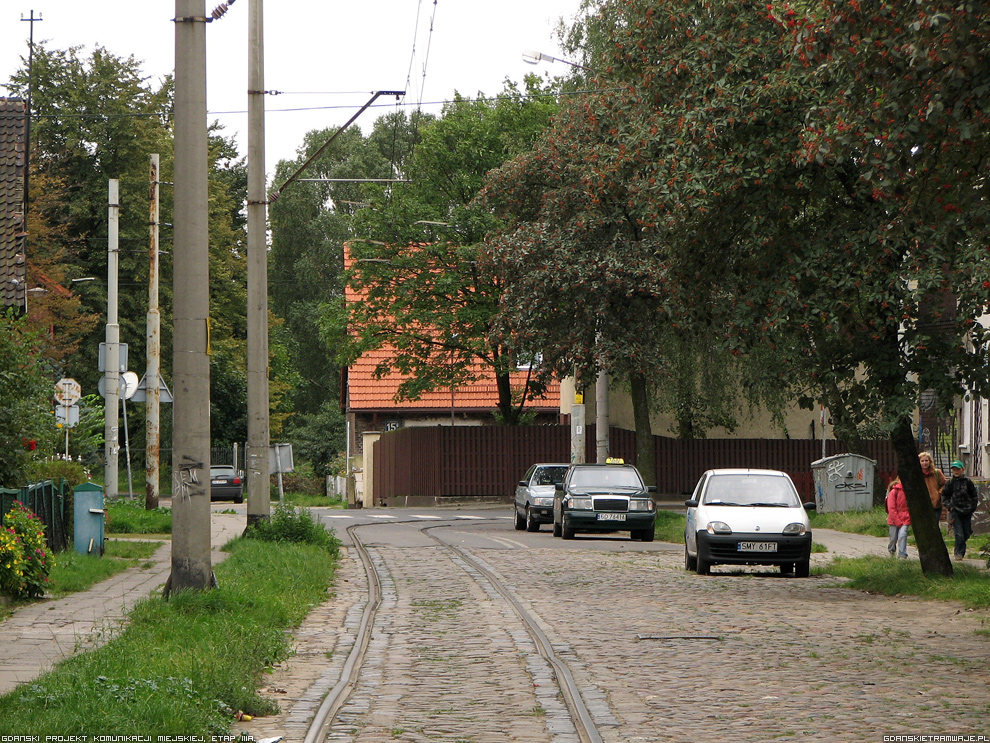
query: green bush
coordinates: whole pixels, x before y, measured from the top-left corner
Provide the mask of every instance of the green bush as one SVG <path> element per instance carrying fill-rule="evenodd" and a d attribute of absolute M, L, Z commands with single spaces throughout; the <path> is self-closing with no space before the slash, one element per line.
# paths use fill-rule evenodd
<path fill-rule="evenodd" d="M 53 558 L 46 545 L 44 525 L 35 513 L 16 500 L 4 519 L 4 526 L 0 531 L 0 593 L 16 598 L 35 598 L 43 595 L 49 582 L 49 574 L 53 564 Z"/>
<path fill-rule="evenodd" d="M 49 460 L 32 462 L 28 469 L 28 477 L 31 482 L 38 482 L 51 480 L 57 483 L 63 479 L 68 483 L 69 487 L 73 488 L 90 480 L 89 473 L 82 463 L 69 460 L 55 459 Z"/>
<path fill-rule="evenodd" d="M 277 504 L 270 520 L 254 523 L 247 530 L 246 537 L 262 541 L 310 544 L 324 549 L 335 556 L 339 554 L 340 542 L 331 531 L 326 530 L 321 523 L 315 520 L 308 509 L 298 509 L 286 504 Z"/>
<path fill-rule="evenodd" d="M 325 482 L 323 479 L 304 472 L 283 473 L 283 490 L 287 493 L 297 493 L 307 495 L 312 495 L 321 496 L 325 495 Z M 276 477 L 273 477 L 272 493 L 277 497 L 278 489 Z"/>

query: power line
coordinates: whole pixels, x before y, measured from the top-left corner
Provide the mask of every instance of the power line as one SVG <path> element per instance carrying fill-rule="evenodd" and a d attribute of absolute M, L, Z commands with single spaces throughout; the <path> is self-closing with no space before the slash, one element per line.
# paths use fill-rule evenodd
<path fill-rule="evenodd" d="M 409 62 L 407 71 L 406 88 L 408 91 L 412 85 L 412 71 L 416 53 L 416 49 L 419 27 L 419 21 L 422 4 L 422 0 L 418 1 L 416 15 L 414 22 L 414 30 Z"/>
<path fill-rule="evenodd" d="M 438 2 L 438 0 L 433 0 L 433 11 L 431 15 L 428 36 L 426 53 L 424 59 L 422 69 L 422 85 L 420 89 L 420 97 L 424 94 L 425 90 L 427 70 L 429 59 L 435 20 Z"/>
<path fill-rule="evenodd" d="M 501 95 L 474 97 L 476 98 L 461 97 L 455 101 L 469 103 L 498 101 L 501 97 L 514 100 L 567 98 L 576 96 L 620 91 L 625 89 L 599 89 L 551 93 Z M 169 119 L 173 117 L 173 113 L 169 111 L 146 113 L 99 114 L 71 113 L 36 113 L 32 116 L 33 120 L 52 118 L 100 119 L 107 120 L 140 117 L 159 117 Z M 353 110 L 363 107 L 351 104 L 347 105 L 319 106 L 273 109 L 267 109 L 266 113 L 294 113 L 312 111 Z M 452 100 L 444 100 L 413 103 L 409 101 L 389 104 L 376 104 L 369 108 L 386 108 L 418 106 L 441 106 L 456 102 Z M 246 114 L 247 110 L 231 110 L 227 111 L 209 111 L 208 115 L 213 116 Z"/>

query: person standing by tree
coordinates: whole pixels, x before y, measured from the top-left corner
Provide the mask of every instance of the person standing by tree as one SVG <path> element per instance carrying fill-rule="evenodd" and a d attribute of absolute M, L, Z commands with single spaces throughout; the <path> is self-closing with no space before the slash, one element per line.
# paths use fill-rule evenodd
<path fill-rule="evenodd" d="M 891 555 L 903 559 L 907 559 L 907 540 L 910 523 L 910 516 L 904 489 L 898 477 L 889 486 L 886 498 L 886 506 L 888 514 L 889 538 L 888 550 Z"/>
<path fill-rule="evenodd" d="M 942 503 L 948 511 L 950 520 L 953 524 L 955 541 L 954 552 L 954 559 L 958 561 L 965 557 L 967 540 L 972 535 L 972 515 L 978 506 L 979 500 L 979 495 L 975 485 L 964 473 L 965 467 L 963 462 L 957 460 L 950 463 L 951 478 L 942 489 L 941 494 Z"/>
<path fill-rule="evenodd" d="M 941 498 L 941 491 L 946 483 L 946 479 L 941 470 L 934 466 L 933 458 L 930 452 L 924 451 L 919 454 L 919 459 L 932 505 L 935 512 L 936 521 L 940 521 L 943 506 Z"/>

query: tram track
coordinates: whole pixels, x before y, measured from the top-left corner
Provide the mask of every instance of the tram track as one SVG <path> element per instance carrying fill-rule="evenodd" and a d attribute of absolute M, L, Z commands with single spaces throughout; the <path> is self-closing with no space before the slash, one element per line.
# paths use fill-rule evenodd
<path fill-rule="evenodd" d="M 498 596 L 520 621 L 538 654 L 552 670 L 552 677 L 575 732 L 582 743 L 602 743 L 603 739 L 567 662 L 555 653 L 552 643 L 541 628 L 537 619 L 494 572 L 467 551 L 440 539 L 433 531 L 451 528 L 452 524 L 434 523 L 424 524 L 411 520 L 388 522 L 387 526 L 416 524 L 420 533 L 432 540 L 451 561 L 490 596 Z M 347 703 L 359 683 L 382 603 L 382 585 L 391 578 L 380 573 L 388 568 L 382 563 L 376 563 L 358 534 L 359 530 L 371 524 L 356 524 L 347 528 L 353 547 L 367 577 L 368 595 L 352 647 L 336 683 L 323 700 L 310 723 L 304 743 L 318 743 L 326 739 L 340 711 Z"/>

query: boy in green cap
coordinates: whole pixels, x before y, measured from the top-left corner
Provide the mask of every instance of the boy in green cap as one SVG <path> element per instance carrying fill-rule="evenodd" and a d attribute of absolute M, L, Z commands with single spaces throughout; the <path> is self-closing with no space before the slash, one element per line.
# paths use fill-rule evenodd
<path fill-rule="evenodd" d="M 978 492 L 973 482 L 964 475 L 965 466 L 963 462 L 957 460 L 950 463 L 952 477 L 944 486 L 941 493 L 942 502 L 949 513 L 953 525 L 955 541 L 954 554 L 954 559 L 958 561 L 965 557 L 967 540 L 972 535 L 972 515 L 975 511 L 979 502 Z"/>

